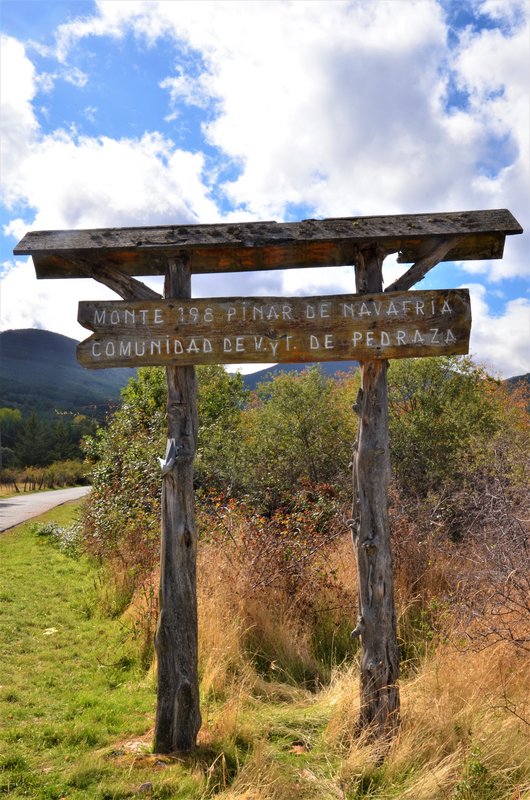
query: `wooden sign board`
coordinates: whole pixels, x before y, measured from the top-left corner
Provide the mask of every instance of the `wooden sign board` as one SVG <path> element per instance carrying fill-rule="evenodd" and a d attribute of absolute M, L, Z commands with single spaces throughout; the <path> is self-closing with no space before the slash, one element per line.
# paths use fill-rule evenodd
<path fill-rule="evenodd" d="M 95 333 L 77 346 L 77 358 L 87 368 L 228 363 L 277 363 L 380 359 L 459 354 L 467 353 L 471 322 L 469 291 L 460 290 L 390 292 L 377 294 L 321 296 L 300 298 L 264 297 L 181 300 L 79 302 L 79 323 Z"/>

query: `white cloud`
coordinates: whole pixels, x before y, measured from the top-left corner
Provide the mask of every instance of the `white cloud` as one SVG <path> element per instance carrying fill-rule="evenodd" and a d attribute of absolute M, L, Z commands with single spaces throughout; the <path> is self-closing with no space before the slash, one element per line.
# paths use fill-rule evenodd
<path fill-rule="evenodd" d="M 208 141 L 241 167 L 238 177 L 225 183 L 224 189 L 231 206 L 256 218 L 284 218 L 292 206 L 312 207 L 317 216 L 507 207 L 524 220 L 530 207 L 528 165 L 528 31 L 524 19 L 529 5 L 516 0 L 509 4 L 486 0 L 479 10 L 504 23 L 503 27 L 475 32 L 466 28 L 455 50 L 449 51 L 442 5 L 434 0 L 331 2 L 187 2 L 159 1 L 118 3 L 100 0 L 96 16 L 60 27 L 59 40 L 63 57 L 79 38 L 90 35 L 122 36 L 127 29 L 153 44 L 159 36 L 171 34 L 180 45 L 198 53 L 204 64 L 201 74 L 186 74 L 184 65 L 176 63 L 174 75 L 167 76 L 160 85 L 170 90 L 171 119 L 177 117 L 179 103 L 206 106 L 208 98 L 215 101 L 216 115 L 203 127 Z M 510 259 L 483 264 L 483 271 L 494 279 L 528 274 L 527 237 L 510 248 Z M 447 93 L 452 84 L 470 96 L 465 110 L 446 109 Z M 506 162 L 495 163 L 502 148 L 506 150 Z"/>
<path fill-rule="evenodd" d="M 528 154 L 528 57 L 527 2 L 484 0 L 480 10 L 503 22 L 496 30 L 466 31 L 450 51 L 442 5 L 434 0 L 365 0 L 324 2 L 260 2 L 143 0 L 99 0 L 95 14 L 59 27 L 55 51 L 59 68 L 39 76 L 20 42 L 8 38 L 2 42 L 3 76 L 9 80 L 2 90 L 4 138 L 2 173 L 5 203 L 27 206 L 26 222 L 18 206 L 4 232 L 19 236 L 25 224 L 38 228 L 64 228 L 216 221 L 222 217 L 209 188 L 224 189 L 230 205 L 224 219 L 284 218 L 299 207 L 312 209 L 315 217 L 508 207 L 526 228 L 530 204 Z M 203 133 L 222 161 L 232 158 L 240 173 L 220 187 L 215 165 L 200 152 L 186 152 L 155 130 L 137 138 L 83 137 L 62 129 L 45 136 L 38 126 L 33 108 L 37 92 L 68 76 L 79 88 L 91 77 L 68 64 L 71 51 L 93 36 L 122 39 L 128 31 L 151 46 L 162 36 L 175 39 L 175 63 L 171 74 L 156 77 L 156 84 L 168 90 L 168 119 L 186 111 L 188 105 L 210 109 Z M 240 294 L 243 289 L 266 293 L 352 291 L 352 270 L 293 271 L 194 279 L 199 294 Z M 527 301 L 514 301 L 499 318 L 490 315 L 483 294 L 476 290 L 478 330 L 474 335 L 478 351 L 485 351 L 486 338 L 494 336 L 493 353 L 505 353 L 495 331 L 509 337 L 510 323 L 521 320 Z M 509 238 L 504 260 L 461 265 L 492 280 L 529 275 L 528 235 Z M 79 281 L 54 281 L 47 295 L 41 284 L 29 283 L 27 266 L 11 268 L 5 280 L 14 299 L 35 294 L 41 312 L 52 297 L 79 297 Z M 447 108 L 448 94 L 454 85 L 470 99 L 464 109 Z M 391 263 L 384 268 L 388 284 L 403 268 Z M 186 71 L 191 53 L 194 71 Z"/>
<path fill-rule="evenodd" d="M 79 340 L 87 337 L 89 333 L 77 323 L 77 303 L 82 300 L 116 299 L 116 295 L 104 286 L 92 280 L 37 280 L 32 262 L 28 259 L 21 263 L 6 262 L 2 266 L 4 272 L 0 286 L 0 316 L 3 329 L 40 328 L 54 331 Z"/>
<path fill-rule="evenodd" d="M 486 290 L 481 284 L 471 284 L 466 287 L 470 289 L 473 321 L 471 330 L 470 349 L 471 355 L 492 373 L 506 378 L 530 372 L 530 300 L 521 297 L 507 302 L 503 312 L 499 314 L 491 313 L 486 300 Z"/>
<path fill-rule="evenodd" d="M 31 105 L 35 95 L 35 69 L 25 54 L 24 47 L 17 41 L 10 37 L 2 36 L 0 40 L 0 98 L 2 105 L 2 112 L 0 116 L 0 132 L 2 140 L 0 151 L 0 169 L 2 176 L 2 199 L 8 205 L 15 201 L 17 193 L 12 183 L 13 177 L 19 165 L 25 161 L 31 151 L 31 147 L 38 130 L 38 124 Z"/>

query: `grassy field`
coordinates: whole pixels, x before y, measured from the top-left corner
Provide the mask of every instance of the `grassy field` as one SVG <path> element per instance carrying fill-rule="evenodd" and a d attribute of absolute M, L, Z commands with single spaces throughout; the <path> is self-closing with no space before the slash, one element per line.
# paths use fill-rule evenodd
<path fill-rule="evenodd" d="M 143 672 L 127 616 L 112 618 L 100 612 L 101 580 L 95 566 L 82 557 L 67 555 L 30 523 L 0 536 L 0 794 L 11 797 L 80 800 L 142 797 L 198 800 L 215 797 L 245 800 L 353 800 L 359 798 L 430 800 L 522 800 L 530 797 L 530 749 L 528 743 L 528 664 L 499 647 L 482 653 L 463 653 L 441 644 L 402 683 L 403 728 L 382 764 L 371 747 L 352 736 L 357 707 L 357 670 L 354 662 L 337 670 L 330 683 L 314 693 L 289 683 L 260 680 L 249 666 L 218 691 L 205 678 L 206 665 L 219 665 L 232 633 L 228 619 L 214 631 L 211 613 L 213 598 L 201 599 L 202 626 L 203 720 L 197 751 L 188 758 L 159 757 L 150 751 L 156 700 L 152 670 Z M 42 517 L 66 526 L 75 519 L 76 505 L 63 506 Z"/>

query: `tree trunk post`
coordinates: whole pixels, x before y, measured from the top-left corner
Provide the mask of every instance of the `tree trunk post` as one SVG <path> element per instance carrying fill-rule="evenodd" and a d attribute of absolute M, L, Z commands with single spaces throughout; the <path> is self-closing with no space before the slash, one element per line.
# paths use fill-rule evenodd
<path fill-rule="evenodd" d="M 359 417 L 359 428 L 353 463 L 353 539 L 358 569 L 359 614 L 357 626 L 352 635 L 361 637 L 360 706 L 359 730 L 368 733 L 375 739 L 389 739 L 396 729 L 399 721 L 399 666 L 393 586 L 391 542 L 388 518 L 388 491 L 390 475 L 390 461 L 388 427 L 387 360 L 373 360 L 360 362 L 361 386 L 354 409 Z M 359 253 L 355 267 L 357 294 L 382 292 L 382 258 L 376 247 Z"/>
<path fill-rule="evenodd" d="M 167 387 L 168 443 L 165 462 L 163 466 L 160 587 L 159 591 L 160 611 L 155 640 L 158 675 L 157 708 L 153 749 L 158 753 L 185 752 L 194 748 L 201 723 L 199 704 L 197 601 L 196 594 L 196 561 L 197 541 L 194 510 L 193 467 L 198 428 L 197 411 L 197 391 L 195 369 L 191 366 L 166 367 Z M 185 259 L 170 262 L 166 273 L 165 298 L 189 298 L 191 294 L 191 275 Z"/>

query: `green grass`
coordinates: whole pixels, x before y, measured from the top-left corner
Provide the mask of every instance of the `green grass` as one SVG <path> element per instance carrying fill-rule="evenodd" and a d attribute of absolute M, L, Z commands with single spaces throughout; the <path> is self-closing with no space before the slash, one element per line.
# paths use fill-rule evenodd
<path fill-rule="evenodd" d="M 182 800 L 206 800 L 213 798 L 256 800 L 386 800 L 403 797 L 425 800 L 527 800 L 530 790 L 522 763 L 516 720 L 501 715 L 488 733 L 478 715 L 467 746 L 444 744 L 430 756 L 422 751 L 424 738 L 420 710 L 414 747 L 408 750 L 406 733 L 387 763 L 379 764 L 367 758 L 365 751 L 341 745 L 340 734 L 330 734 L 330 719 L 340 720 L 340 689 L 312 693 L 287 684 L 259 683 L 251 690 L 242 686 L 221 702 L 205 696 L 202 706 L 204 721 L 197 750 L 187 758 L 160 757 L 150 752 L 157 696 L 152 676 L 142 671 L 136 643 L 120 619 L 105 616 L 101 610 L 99 576 L 94 565 L 83 557 L 67 555 L 32 522 L 0 535 L 0 796 L 49 800 L 117 800 L 136 797 Z M 78 504 L 69 504 L 44 514 L 40 519 L 66 527 L 75 521 Z M 509 732 L 506 723 L 510 721 L 513 756 L 497 746 Z M 421 789 L 434 769 L 431 794 Z M 402 682 L 406 705 L 408 683 Z"/>
<path fill-rule="evenodd" d="M 33 524 L 29 523 L 0 536 L 0 667 L 0 793 L 12 797 L 51 798 L 127 798 L 141 783 L 153 782 L 153 797 L 168 797 L 164 770 L 159 765 L 154 771 L 143 751 L 148 751 L 156 701 L 153 685 L 137 667 L 127 633 L 119 621 L 98 615 L 94 567 L 84 558 L 71 558 L 58 551 L 47 538 L 37 535 Z M 177 791 L 172 797 L 196 797 L 201 782 L 184 774 L 181 766 Z M 60 507 L 40 517 L 66 526 L 74 520 L 75 505 Z"/>

